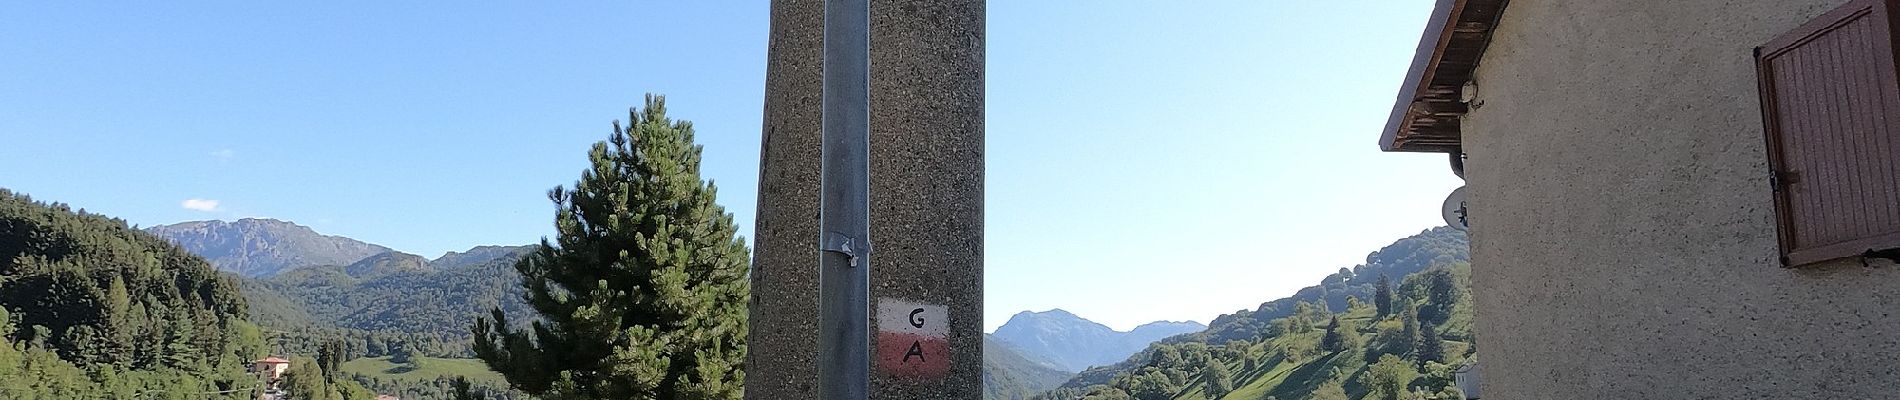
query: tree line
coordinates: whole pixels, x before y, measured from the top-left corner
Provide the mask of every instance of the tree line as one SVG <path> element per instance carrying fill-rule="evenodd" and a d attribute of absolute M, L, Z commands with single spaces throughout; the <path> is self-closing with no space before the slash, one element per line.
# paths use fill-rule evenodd
<path fill-rule="evenodd" d="M 265 352 L 260 330 L 246 319 L 246 305 L 233 279 L 219 274 L 204 260 L 118 220 L 0 189 L 0 316 L 0 386 L 0 392 L 12 397 L 73 398 L 247 398 L 255 380 L 243 373 L 249 361 Z"/>

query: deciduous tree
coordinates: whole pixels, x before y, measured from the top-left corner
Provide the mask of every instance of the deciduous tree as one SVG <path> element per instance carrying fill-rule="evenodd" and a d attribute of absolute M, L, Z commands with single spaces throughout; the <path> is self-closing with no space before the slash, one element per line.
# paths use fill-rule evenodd
<path fill-rule="evenodd" d="M 1203 392 L 1208 399 L 1219 399 L 1232 392 L 1234 383 L 1232 378 L 1232 374 L 1227 368 L 1226 364 L 1217 359 L 1213 359 L 1208 361 L 1201 374 L 1201 378 L 1204 383 Z"/>
<path fill-rule="evenodd" d="M 1369 391 L 1365 399 L 1388 400 L 1398 400 L 1408 392 L 1406 386 L 1417 375 L 1411 364 L 1406 362 L 1398 357 L 1391 355 L 1386 355 L 1381 357 L 1379 361 L 1368 367 L 1367 371 L 1361 378 L 1361 384 Z"/>

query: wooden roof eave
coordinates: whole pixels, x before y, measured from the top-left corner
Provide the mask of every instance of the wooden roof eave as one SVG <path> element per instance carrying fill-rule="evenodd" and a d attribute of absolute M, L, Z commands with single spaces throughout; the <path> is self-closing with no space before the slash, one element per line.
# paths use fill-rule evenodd
<path fill-rule="evenodd" d="M 1464 84 L 1470 80 L 1489 40 L 1506 0 L 1439 0 L 1423 33 L 1405 81 L 1401 86 L 1386 126 L 1381 135 L 1380 146 L 1383 151 L 1424 152 L 1457 152 L 1460 147 L 1459 120 L 1469 110 L 1461 98 Z"/>

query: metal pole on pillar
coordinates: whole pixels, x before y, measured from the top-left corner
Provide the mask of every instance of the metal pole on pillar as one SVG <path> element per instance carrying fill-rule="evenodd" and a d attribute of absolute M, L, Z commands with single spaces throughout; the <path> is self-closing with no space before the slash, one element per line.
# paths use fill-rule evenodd
<path fill-rule="evenodd" d="M 870 259 L 869 224 L 869 0 L 826 0 L 824 14 L 822 105 L 822 173 L 820 213 L 820 269 L 819 374 L 821 398 L 828 400 L 867 400 L 869 372 L 869 265 Z"/>

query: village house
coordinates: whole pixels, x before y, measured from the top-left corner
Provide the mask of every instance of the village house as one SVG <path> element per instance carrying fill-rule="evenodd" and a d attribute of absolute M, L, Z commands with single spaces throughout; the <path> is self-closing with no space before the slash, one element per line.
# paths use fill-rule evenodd
<path fill-rule="evenodd" d="M 1385 151 L 1448 153 L 1448 169 L 1466 179 L 1483 399 L 1669 398 L 1892 398 L 1900 383 L 1900 267 L 1893 262 L 1900 240 L 1900 87 L 1895 55 L 1895 0 L 1621 0 L 1553 1 L 1439 0 L 1379 142 Z"/>
<path fill-rule="evenodd" d="M 274 382 L 280 380 L 283 374 L 290 366 L 290 360 L 275 356 L 271 356 L 264 359 L 254 361 L 251 368 L 251 372 L 270 382 Z"/>

